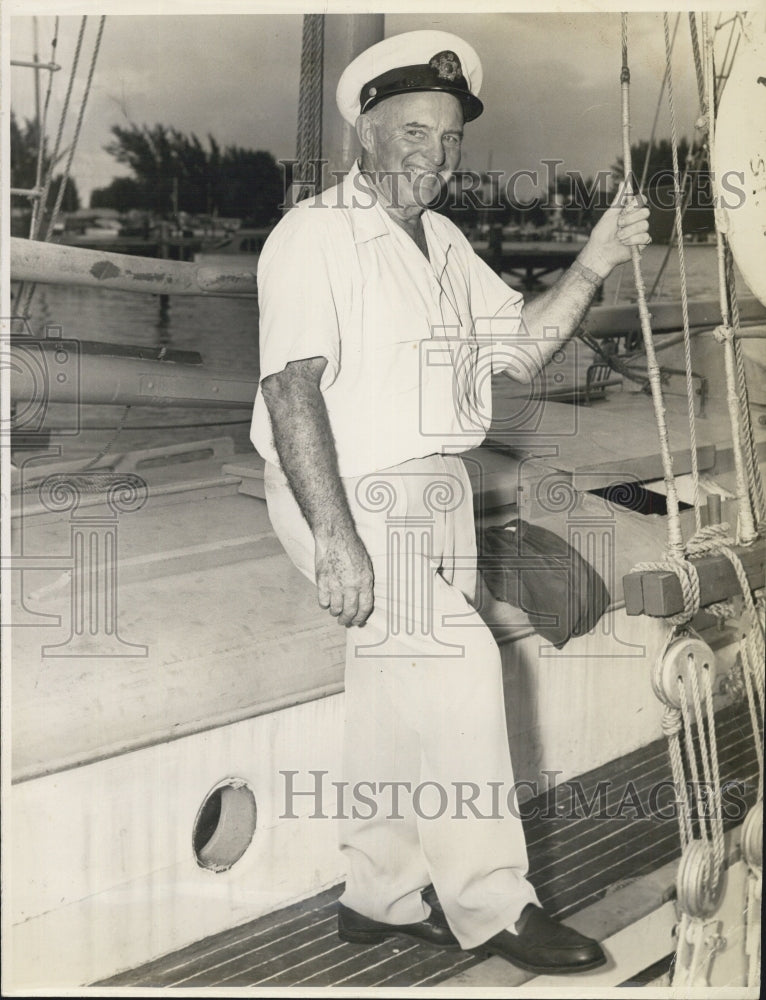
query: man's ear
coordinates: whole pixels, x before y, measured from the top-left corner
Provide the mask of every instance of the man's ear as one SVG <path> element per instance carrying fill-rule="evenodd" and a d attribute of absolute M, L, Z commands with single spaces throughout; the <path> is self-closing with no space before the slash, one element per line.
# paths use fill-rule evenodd
<path fill-rule="evenodd" d="M 358 138 L 362 147 L 366 152 L 370 152 L 374 144 L 374 125 L 372 120 L 368 115 L 362 114 L 356 120 L 355 127 Z"/>

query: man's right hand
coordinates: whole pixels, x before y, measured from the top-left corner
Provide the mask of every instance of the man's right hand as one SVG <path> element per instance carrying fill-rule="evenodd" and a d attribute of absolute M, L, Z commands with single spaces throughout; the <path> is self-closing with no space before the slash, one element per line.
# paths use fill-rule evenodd
<path fill-rule="evenodd" d="M 363 625 L 373 609 L 373 567 L 364 544 L 354 530 L 316 539 L 315 556 L 316 581 L 320 606 L 328 610 L 346 627 Z"/>
<path fill-rule="evenodd" d="M 318 356 L 288 363 L 282 371 L 265 377 L 261 385 L 264 399 L 270 414 L 275 443 L 281 464 L 291 489 L 315 539 L 315 576 L 320 606 L 328 610 L 346 627 L 363 625 L 373 609 L 373 568 L 367 551 L 355 528 L 344 487 L 340 477 L 332 430 L 320 385 L 328 359 Z"/>

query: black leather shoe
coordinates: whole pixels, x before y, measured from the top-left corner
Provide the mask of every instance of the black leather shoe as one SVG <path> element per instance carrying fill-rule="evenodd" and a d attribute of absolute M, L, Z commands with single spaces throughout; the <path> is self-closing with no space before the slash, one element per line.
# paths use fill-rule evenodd
<path fill-rule="evenodd" d="M 598 942 L 552 919 L 538 906 L 527 904 L 516 924 L 517 935 L 505 930 L 494 936 L 473 951 L 501 957 L 522 969 L 539 974 L 567 974 L 595 969 L 606 963 L 606 957 Z"/>
<path fill-rule="evenodd" d="M 395 936 L 400 935 L 415 939 L 423 943 L 446 949 L 460 949 L 459 943 L 451 931 L 440 908 L 434 907 L 426 919 L 417 923 L 399 925 L 372 920 L 339 903 L 338 918 L 338 936 L 345 942 L 361 944 L 376 944 Z"/>

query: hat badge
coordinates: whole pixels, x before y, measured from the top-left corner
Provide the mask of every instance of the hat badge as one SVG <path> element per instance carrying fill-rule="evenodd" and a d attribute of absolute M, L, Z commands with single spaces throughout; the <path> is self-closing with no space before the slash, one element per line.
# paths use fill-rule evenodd
<path fill-rule="evenodd" d="M 436 71 L 438 78 L 444 80 L 451 82 L 462 76 L 462 69 L 460 61 L 455 52 L 449 50 L 445 50 L 434 55 L 429 62 L 429 67 Z"/>

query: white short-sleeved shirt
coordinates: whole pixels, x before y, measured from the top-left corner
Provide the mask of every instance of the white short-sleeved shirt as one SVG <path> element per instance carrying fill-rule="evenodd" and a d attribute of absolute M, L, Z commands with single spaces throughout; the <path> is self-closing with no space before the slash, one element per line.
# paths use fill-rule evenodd
<path fill-rule="evenodd" d="M 475 253 L 460 230 L 442 215 L 426 210 L 422 217 L 431 261 L 378 204 L 366 180 L 355 165 L 339 185 L 301 203 L 286 214 L 265 242 L 258 264 L 260 379 L 283 370 L 289 362 L 319 356 L 328 359 L 320 386 L 326 404 L 342 476 L 360 476 L 434 453 L 458 453 L 481 444 L 492 418 L 490 373 L 504 369 L 526 382 L 534 372 L 534 356 L 521 320 L 523 297 L 504 283 Z M 250 439 L 263 458 L 279 466 L 268 413 L 259 387 L 254 410 Z"/>

